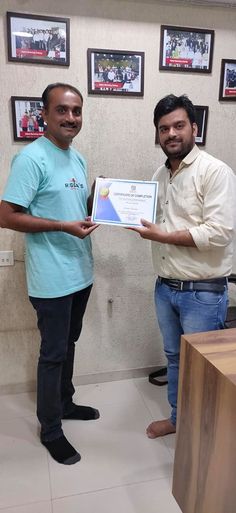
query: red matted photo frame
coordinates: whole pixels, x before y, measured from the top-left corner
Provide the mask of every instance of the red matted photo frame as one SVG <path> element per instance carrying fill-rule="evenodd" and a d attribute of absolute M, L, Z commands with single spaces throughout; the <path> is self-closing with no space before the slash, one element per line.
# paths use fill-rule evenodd
<path fill-rule="evenodd" d="M 90 94 L 130 96 L 143 96 L 144 92 L 144 52 L 116 50 L 98 49 L 93 49 L 89 48 L 87 51 L 88 73 L 88 93 Z"/>
<path fill-rule="evenodd" d="M 43 121 L 42 114 L 43 105 L 42 98 L 38 97 L 33 97 L 11 96 L 12 115 L 13 133 L 14 141 L 26 141 L 30 142 L 45 134 L 46 126 Z"/>
<path fill-rule="evenodd" d="M 11 12 L 7 12 L 7 30 L 8 52 L 8 60 L 21 63 L 45 64 L 52 65 L 69 66 L 70 62 L 70 20 L 66 18 L 36 15 Z"/>
<path fill-rule="evenodd" d="M 219 93 L 219 101 L 236 101 L 236 60 L 230 59 L 222 59 L 221 64 L 220 84 Z"/>
<path fill-rule="evenodd" d="M 186 72 L 203 73 L 210 73 L 212 69 L 213 52 L 214 42 L 214 31 L 206 29 L 161 25 L 160 53 L 159 70 Z"/>

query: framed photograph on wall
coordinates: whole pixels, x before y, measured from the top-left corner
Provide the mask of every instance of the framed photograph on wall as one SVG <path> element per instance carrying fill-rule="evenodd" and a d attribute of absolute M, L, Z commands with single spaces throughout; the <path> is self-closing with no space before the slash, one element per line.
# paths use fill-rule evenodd
<path fill-rule="evenodd" d="M 198 131 L 197 135 L 195 139 L 196 144 L 200 146 L 201 145 L 205 145 L 206 141 L 207 122 L 208 120 L 208 106 L 204 106 L 194 105 L 195 109 L 196 117 L 196 122 L 198 127 Z"/>
<path fill-rule="evenodd" d="M 13 61 L 27 63 L 69 66 L 70 60 L 69 47 L 70 41 L 69 37 L 70 21 L 68 18 L 63 18 L 7 12 L 7 29 L 8 51 L 8 60 Z"/>
<path fill-rule="evenodd" d="M 159 138 L 158 131 L 155 127 L 155 145 L 158 145 L 159 143 Z"/>
<path fill-rule="evenodd" d="M 13 133 L 14 141 L 32 141 L 45 134 L 46 127 L 42 117 L 42 113 L 43 105 L 42 98 L 38 97 L 31 97 L 11 96 L 12 113 Z"/>
<path fill-rule="evenodd" d="M 193 28 L 168 26 L 162 25 L 161 28 L 160 55 L 159 68 L 160 70 L 202 73 L 210 73 L 212 68 L 212 64 L 214 40 L 214 31 L 212 30 Z"/>
<path fill-rule="evenodd" d="M 221 64 L 220 86 L 219 93 L 219 101 L 236 101 L 236 60 L 228 59 L 222 59 Z"/>
<path fill-rule="evenodd" d="M 195 141 L 197 145 L 201 146 L 205 145 L 206 139 L 207 124 L 208 118 L 208 106 L 204 106 L 194 105 L 196 117 L 196 121 L 198 128 L 198 132 Z M 156 128 L 155 133 L 155 145 L 159 145 L 159 138 L 158 131 Z"/>
<path fill-rule="evenodd" d="M 88 93 L 93 94 L 131 96 L 143 96 L 144 92 L 144 52 L 127 51 L 119 50 L 113 50 L 93 49 L 89 48 L 87 51 L 88 69 Z"/>

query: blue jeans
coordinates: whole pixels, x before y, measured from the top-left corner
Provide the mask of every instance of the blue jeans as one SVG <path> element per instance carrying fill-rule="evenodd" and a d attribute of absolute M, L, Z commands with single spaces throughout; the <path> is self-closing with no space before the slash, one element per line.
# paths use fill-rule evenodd
<path fill-rule="evenodd" d="M 224 328 L 224 323 L 226 318 L 228 302 L 228 292 L 226 286 L 224 292 L 181 291 L 170 288 L 167 284 L 158 282 L 157 279 L 155 290 L 155 302 L 157 318 L 163 339 L 164 349 L 168 363 L 167 369 L 168 387 L 168 400 L 172 408 L 170 420 L 175 426 L 176 422 L 177 406 L 178 383 L 180 344 L 181 335 L 185 333 L 192 333 L 216 330 Z"/>
<path fill-rule="evenodd" d="M 38 326 L 41 336 L 41 344 L 38 365 L 37 388 L 37 414 L 41 427 L 41 441 L 51 441 L 63 435 L 61 420 L 63 416 L 70 413 L 73 408 L 72 397 L 75 391 L 72 381 L 75 347 L 75 343 L 78 339 L 80 335 L 82 327 L 82 322 L 92 285 L 84 289 L 64 297 L 46 299 L 30 297 L 30 300 L 37 313 L 38 321 Z"/>

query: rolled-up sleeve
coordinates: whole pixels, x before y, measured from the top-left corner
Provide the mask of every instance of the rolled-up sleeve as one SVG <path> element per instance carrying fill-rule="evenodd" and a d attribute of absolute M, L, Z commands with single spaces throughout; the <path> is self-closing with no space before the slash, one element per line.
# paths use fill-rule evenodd
<path fill-rule="evenodd" d="M 188 229 L 199 251 L 204 251 L 214 249 L 214 247 L 225 247 L 232 242 L 235 225 L 235 214 L 236 182 L 236 178 L 231 169 L 222 163 L 216 170 L 214 166 L 210 166 L 205 176 L 203 207 L 203 222 L 197 226 Z"/>

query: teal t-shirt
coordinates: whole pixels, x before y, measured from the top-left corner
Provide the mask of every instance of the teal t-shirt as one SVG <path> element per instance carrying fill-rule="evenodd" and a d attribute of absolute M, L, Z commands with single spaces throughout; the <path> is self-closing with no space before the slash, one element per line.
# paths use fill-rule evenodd
<path fill-rule="evenodd" d="M 88 193 L 86 164 L 79 152 L 72 148 L 65 150 L 59 148 L 46 138 L 42 136 L 22 150 L 13 160 L 10 175 L 2 199 L 9 202 L 25 207 L 29 215 L 56 220 L 66 221 L 83 220 L 87 215 L 87 201 Z M 85 288 L 93 282 L 93 262 L 90 237 L 81 239 L 65 233 L 55 232 L 26 233 L 26 273 L 29 296 L 45 298 L 61 297 Z"/>

